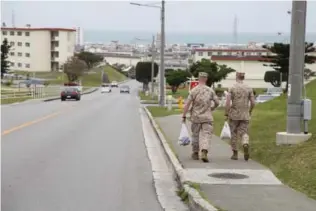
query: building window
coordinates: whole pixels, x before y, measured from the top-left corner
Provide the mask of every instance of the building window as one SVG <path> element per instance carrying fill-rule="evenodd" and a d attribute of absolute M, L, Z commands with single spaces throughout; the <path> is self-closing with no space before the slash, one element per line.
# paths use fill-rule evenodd
<path fill-rule="evenodd" d="M 18 67 L 22 67 L 22 63 L 18 63 Z"/>
<path fill-rule="evenodd" d="M 18 36 L 22 36 L 22 32 L 20 31 L 18 31 L 17 34 Z"/>
<path fill-rule="evenodd" d="M 7 35 L 7 31 L 2 31 L 2 35 Z"/>
<path fill-rule="evenodd" d="M 20 52 L 18 52 L 18 56 L 22 56 L 22 53 Z"/>
<path fill-rule="evenodd" d="M 27 57 L 30 57 L 30 53 L 25 53 L 26 58 Z"/>
<path fill-rule="evenodd" d="M 229 56 L 232 56 L 232 52 L 227 52 L 228 57 Z"/>
<path fill-rule="evenodd" d="M 220 56 L 222 55 L 222 52 L 220 52 L 216 53 Z"/>
<path fill-rule="evenodd" d="M 25 36 L 30 36 L 30 32 L 25 32 Z"/>
<path fill-rule="evenodd" d="M 22 42 L 18 42 L 18 46 L 22 46 Z"/>
<path fill-rule="evenodd" d="M 11 41 L 10 44 L 10 46 L 14 46 L 15 44 L 15 43 Z"/>
<path fill-rule="evenodd" d="M 14 52 L 10 52 L 10 56 L 14 56 L 16 54 Z"/>
<path fill-rule="evenodd" d="M 208 52 L 208 56 L 212 56 L 212 52 Z"/>
<path fill-rule="evenodd" d="M 15 32 L 14 34 L 14 31 L 10 31 L 10 35 L 13 36 L 14 36 Z"/>
<path fill-rule="evenodd" d="M 30 64 L 25 64 L 25 68 L 30 68 Z"/>
<path fill-rule="evenodd" d="M 28 42 L 26 42 L 25 45 L 26 47 L 30 47 L 30 43 Z"/>
<path fill-rule="evenodd" d="M 67 32 L 67 40 L 70 41 L 71 37 L 71 33 L 69 32 Z"/>
<path fill-rule="evenodd" d="M 13 62 L 11 62 L 11 66 L 14 66 L 16 64 Z"/>
<path fill-rule="evenodd" d="M 203 52 L 198 52 L 198 56 L 203 56 Z"/>

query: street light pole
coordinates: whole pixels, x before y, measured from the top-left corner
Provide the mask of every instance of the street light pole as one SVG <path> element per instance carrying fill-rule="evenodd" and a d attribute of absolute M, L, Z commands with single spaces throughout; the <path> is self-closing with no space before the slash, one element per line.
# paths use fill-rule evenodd
<path fill-rule="evenodd" d="M 160 51 L 160 94 L 159 105 L 163 107 L 165 106 L 165 67 L 164 60 L 165 42 L 165 2 L 166 1 L 162 0 L 161 5 L 161 26 Z"/>
<path fill-rule="evenodd" d="M 151 63 L 151 90 L 152 98 L 154 98 L 154 69 L 155 53 L 156 53 L 155 48 L 155 36 L 153 36 L 152 44 L 151 49 L 151 54 L 152 58 Z"/>
<path fill-rule="evenodd" d="M 299 1 L 293 0 L 292 2 L 292 6 L 291 35 L 290 54 L 289 69 L 289 81 L 290 87 L 288 100 L 287 105 L 287 133 L 297 134 L 301 133 L 301 101 L 303 82 L 303 75 L 305 60 L 305 46 L 306 16 L 306 12 L 307 4 L 306 0 Z"/>

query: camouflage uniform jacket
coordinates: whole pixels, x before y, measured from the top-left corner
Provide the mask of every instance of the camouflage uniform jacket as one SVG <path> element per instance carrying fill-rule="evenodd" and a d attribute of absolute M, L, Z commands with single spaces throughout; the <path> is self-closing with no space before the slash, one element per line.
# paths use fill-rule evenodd
<path fill-rule="evenodd" d="M 205 85 L 197 85 L 196 87 L 192 89 L 188 97 L 188 102 L 192 102 L 192 106 L 190 110 L 192 123 L 200 123 L 211 122 L 213 121 L 212 110 L 212 101 L 218 101 L 215 93 L 213 89 Z"/>
<path fill-rule="evenodd" d="M 228 115 L 230 119 L 235 120 L 249 120 L 250 118 L 250 112 L 249 114 L 250 106 L 250 98 L 254 96 L 252 88 L 251 89 L 248 85 L 241 83 L 236 83 L 230 88 L 229 92 L 231 96 L 231 101 L 232 101 L 230 110 L 228 111 Z"/>

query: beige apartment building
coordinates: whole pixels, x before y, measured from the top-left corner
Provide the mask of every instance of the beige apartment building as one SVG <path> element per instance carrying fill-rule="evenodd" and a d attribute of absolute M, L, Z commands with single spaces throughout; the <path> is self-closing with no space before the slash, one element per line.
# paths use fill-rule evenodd
<path fill-rule="evenodd" d="M 1 27 L 1 42 L 6 38 L 11 46 L 12 46 L 9 55 L 9 59 L 11 63 L 11 70 L 28 71 L 57 71 L 61 70 L 62 66 L 67 60 L 70 57 L 74 55 L 76 40 L 76 30 L 68 28 L 35 28 L 27 27 L 23 28 Z"/>

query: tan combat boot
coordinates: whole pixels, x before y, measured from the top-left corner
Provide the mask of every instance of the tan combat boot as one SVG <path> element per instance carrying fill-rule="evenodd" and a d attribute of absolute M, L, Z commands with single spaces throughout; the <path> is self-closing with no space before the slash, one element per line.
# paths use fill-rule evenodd
<path fill-rule="evenodd" d="M 231 157 L 232 160 L 238 160 L 238 151 L 237 150 L 233 150 L 233 155 Z"/>
<path fill-rule="evenodd" d="M 197 152 L 193 152 L 191 156 L 192 159 L 195 160 L 199 160 L 199 153 Z"/>
<path fill-rule="evenodd" d="M 201 153 L 201 160 L 204 162 L 209 162 L 208 156 L 207 155 L 208 151 L 206 150 L 202 150 Z"/>
<path fill-rule="evenodd" d="M 244 160 L 247 161 L 248 161 L 250 156 L 249 153 L 249 145 L 248 144 L 244 144 L 243 146 L 244 154 Z"/>

